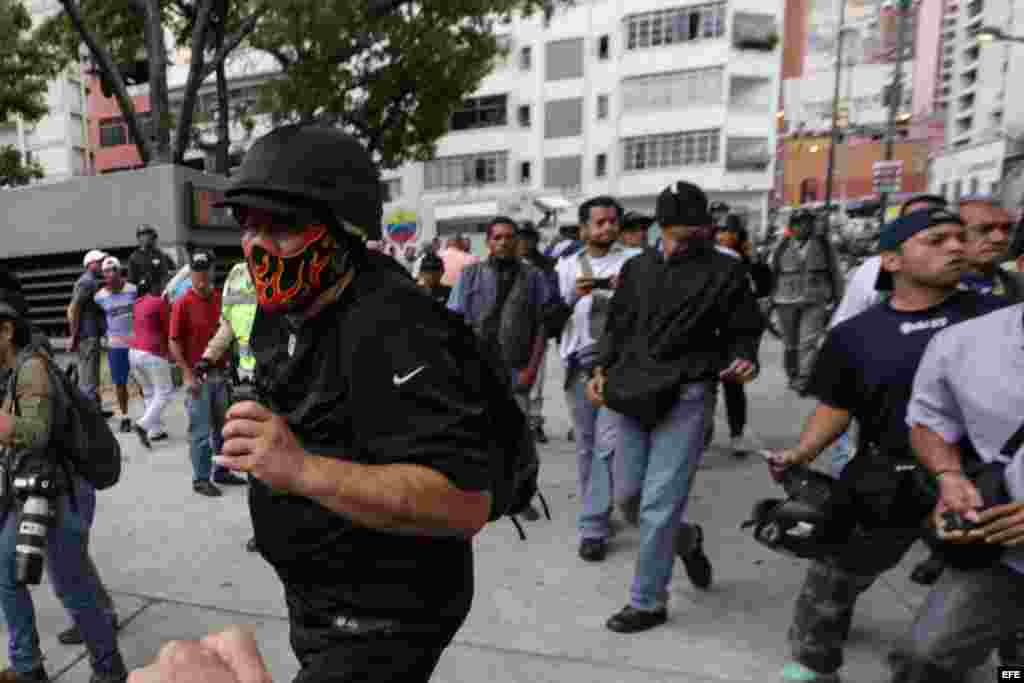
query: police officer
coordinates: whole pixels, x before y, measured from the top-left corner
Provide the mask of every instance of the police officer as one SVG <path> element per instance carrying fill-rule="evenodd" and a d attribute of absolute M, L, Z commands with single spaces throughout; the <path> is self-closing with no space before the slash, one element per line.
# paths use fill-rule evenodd
<path fill-rule="evenodd" d="M 131 282 L 137 284 L 144 279 L 151 283 L 154 290 L 159 291 L 167 281 L 170 274 L 178 269 L 175 262 L 165 253 L 157 248 L 158 235 L 155 227 L 149 224 L 143 223 L 137 227 L 137 239 L 140 246 L 129 256 L 127 279 Z"/>
<path fill-rule="evenodd" d="M 772 267 L 776 284 L 772 300 L 778 316 L 784 349 L 784 364 L 791 388 L 799 393 L 803 392 L 811 372 L 818 346 L 828 327 L 831 308 L 842 298 L 844 282 L 835 252 L 825 235 L 816 230 L 814 215 L 808 211 L 795 211 L 791 219 L 791 231 L 780 243 L 772 259 Z"/>
<path fill-rule="evenodd" d="M 249 501 L 258 549 L 283 581 L 291 625 L 291 644 L 301 666 L 296 682 L 377 680 L 428 681 L 439 657 L 467 616 L 473 593 L 472 538 L 488 519 L 491 503 L 487 405 L 462 372 L 468 351 L 454 344 L 471 338 L 461 322 L 423 295 L 407 272 L 394 260 L 366 249 L 364 239 L 380 239 L 382 207 L 379 171 L 357 140 L 331 127 L 289 125 L 274 130 L 253 144 L 225 197 L 242 229 L 241 242 L 255 287 L 258 306 L 250 339 L 261 400 L 235 403 L 227 413 L 222 464 L 253 476 Z"/>

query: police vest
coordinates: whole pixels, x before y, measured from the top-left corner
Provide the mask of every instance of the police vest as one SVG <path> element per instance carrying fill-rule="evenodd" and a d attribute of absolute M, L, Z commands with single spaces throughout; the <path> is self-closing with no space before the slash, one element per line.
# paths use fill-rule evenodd
<path fill-rule="evenodd" d="M 255 370 L 255 358 L 250 347 L 250 338 L 257 310 L 257 296 L 247 266 L 244 262 L 235 265 L 230 272 L 224 286 L 222 304 L 222 316 L 231 327 L 238 344 L 239 354 L 239 369 L 250 374 Z"/>
<path fill-rule="evenodd" d="M 838 295 L 833 290 L 833 276 L 828 244 L 821 237 L 812 237 L 803 244 L 792 238 L 785 240 L 776 257 L 776 289 L 772 300 L 780 304 L 829 302 Z"/>

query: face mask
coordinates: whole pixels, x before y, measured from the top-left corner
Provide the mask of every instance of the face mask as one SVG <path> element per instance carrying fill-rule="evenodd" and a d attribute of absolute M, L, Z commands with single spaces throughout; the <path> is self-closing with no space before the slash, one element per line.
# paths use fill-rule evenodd
<path fill-rule="evenodd" d="M 302 234 L 301 246 L 288 253 L 283 253 L 275 242 L 261 237 L 246 242 L 244 249 L 259 306 L 269 313 L 289 313 L 302 310 L 317 296 L 336 282 L 343 269 L 338 267 L 335 262 L 338 244 L 325 225 L 311 225 Z"/>

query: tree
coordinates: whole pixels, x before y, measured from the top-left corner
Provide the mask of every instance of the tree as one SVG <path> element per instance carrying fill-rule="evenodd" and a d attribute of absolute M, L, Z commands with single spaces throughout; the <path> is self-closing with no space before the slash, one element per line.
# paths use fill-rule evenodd
<path fill-rule="evenodd" d="M 192 121 L 199 87 L 243 41 L 256 25 L 265 9 L 264 0 L 59 0 L 64 11 L 47 22 L 42 29 L 51 44 L 59 46 L 59 56 L 66 63 L 77 58 L 79 45 L 84 42 L 101 77 L 112 90 L 143 162 L 181 163 L 192 140 Z M 190 69 L 180 110 L 173 116 L 170 110 L 167 80 L 167 48 L 164 31 L 172 29 L 178 47 L 188 47 L 191 54 Z M 126 88 L 124 72 L 144 54 L 148 70 L 153 139 L 144 137 L 138 116 Z M 216 31 L 212 28 L 218 20 L 223 25 Z M 171 127 L 176 130 L 172 148 Z"/>
<path fill-rule="evenodd" d="M 265 84 L 259 107 L 277 122 L 322 122 L 339 125 L 355 133 L 386 167 L 394 167 L 406 161 L 431 159 L 435 141 L 448 131 L 449 118 L 466 96 L 476 90 L 503 51 L 494 32 L 495 23 L 517 11 L 529 14 L 538 10 L 552 12 L 554 3 L 543 0 L 422 0 L 414 3 L 397 0 L 319 0 L 272 0 L 269 10 L 249 39 L 250 46 L 272 55 L 284 75 Z"/>
<path fill-rule="evenodd" d="M 48 113 L 45 97 L 49 83 L 59 72 L 59 67 L 50 50 L 33 34 L 31 17 L 21 0 L 0 0 L 0 36 L 4 36 L 0 44 L 0 123 L 18 117 L 29 122 L 37 121 Z"/>
<path fill-rule="evenodd" d="M 10 145 L 0 146 L 0 188 L 28 185 L 32 180 L 44 178 L 44 171 L 41 165 L 35 161 L 23 163 L 21 151 Z"/>

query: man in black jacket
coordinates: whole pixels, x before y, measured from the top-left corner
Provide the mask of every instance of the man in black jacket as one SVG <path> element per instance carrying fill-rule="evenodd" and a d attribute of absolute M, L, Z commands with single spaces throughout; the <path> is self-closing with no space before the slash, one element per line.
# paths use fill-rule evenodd
<path fill-rule="evenodd" d="M 291 625 L 291 643 L 301 665 L 296 683 L 386 681 L 425 682 L 469 611 L 473 593 L 472 537 L 483 527 L 491 508 L 487 399 L 473 381 L 464 341 L 471 338 L 463 323 L 430 301 L 394 259 L 367 251 L 363 238 L 379 239 L 381 218 L 380 174 L 358 141 L 333 128 L 285 125 L 260 139 L 249 151 L 225 199 L 242 228 L 241 242 L 257 291 L 258 309 L 250 339 L 262 401 L 237 403 L 228 411 L 222 465 L 254 475 L 249 498 L 257 548 L 283 581 Z"/>
<path fill-rule="evenodd" d="M 668 593 L 679 533 L 693 479 L 703 454 L 707 395 L 716 380 L 748 382 L 758 374 L 757 355 L 763 324 L 757 305 L 747 281 L 742 263 L 714 249 L 707 237 L 712 222 L 705 193 L 696 186 L 682 181 L 659 195 L 656 217 L 664 232 L 661 247 L 627 260 L 620 274 L 589 390 L 590 399 L 621 414 L 618 446 L 628 485 L 640 487 L 641 545 L 629 604 L 606 623 L 610 630 L 626 633 L 645 630 L 666 622 Z"/>
<path fill-rule="evenodd" d="M 143 280 L 150 282 L 156 292 L 163 288 L 172 273 L 176 272 L 177 266 L 171 258 L 157 247 L 158 234 L 154 225 L 144 223 L 139 225 L 137 229 L 137 238 L 140 246 L 129 256 L 127 278 L 129 282 L 137 284 Z"/>

